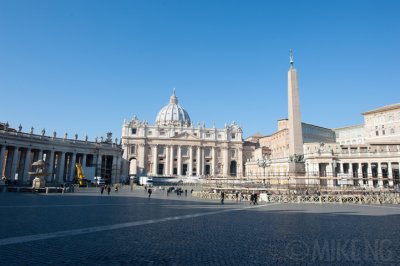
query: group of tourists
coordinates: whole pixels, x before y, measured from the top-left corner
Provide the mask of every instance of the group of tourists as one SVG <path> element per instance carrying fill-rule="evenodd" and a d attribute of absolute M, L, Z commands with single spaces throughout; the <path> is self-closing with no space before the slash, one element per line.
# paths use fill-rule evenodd
<path fill-rule="evenodd" d="M 257 205 L 258 205 L 258 194 L 255 192 L 253 192 L 250 197 L 250 204 Z M 235 194 L 235 198 L 236 202 L 242 202 L 244 199 L 244 194 L 242 192 L 236 191 Z M 226 195 L 224 191 L 222 190 L 220 193 L 221 204 L 224 204 L 224 202 Z"/>
<path fill-rule="evenodd" d="M 104 191 L 108 191 L 107 192 L 109 196 L 111 191 L 111 186 L 109 185 L 104 185 L 102 186 L 101 187 L 101 195 L 103 195 Z"/>

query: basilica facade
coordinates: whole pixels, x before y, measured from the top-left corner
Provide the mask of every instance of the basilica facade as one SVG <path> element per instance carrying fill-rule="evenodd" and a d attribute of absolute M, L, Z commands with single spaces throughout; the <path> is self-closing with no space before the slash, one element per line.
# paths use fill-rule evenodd
<path fill-rule="evenodd" d="M 243 136 L 242 129 L 234 122 L 221 128 L 207 127 L 203 124 L 194 125 L 187 111 L 180 105 L 174 89 L 174 93 L 170 96 L 169 103 L 159 111 L 153 125 L 149 125 L 147 121 L 140 120 L 135 116 L 129 121 L 124 122 L 122 130 L 122 143 L 124 151 L 123 155 L 125 172 L 128 172 L 129 176 L 152 176 L 185 177 L 195 176 L 200 177 L 241 177 L 244 171 L 243 154 Z"/>

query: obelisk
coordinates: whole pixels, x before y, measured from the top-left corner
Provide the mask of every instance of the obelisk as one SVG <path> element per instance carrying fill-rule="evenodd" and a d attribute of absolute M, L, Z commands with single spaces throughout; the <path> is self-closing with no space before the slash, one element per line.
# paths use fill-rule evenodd
<path fill-rule="evenodd" d="M 289 173 L 296 175 L 304 175 L 305 171 L 304 161 L 303 156 L 303 142 L 302 129 L 300 107 L 300 102 L 298 88 L 297 72 L 294 66 L 294 62 L 293 57 L 292 50 L 290 50 L 290 67 L 288 73 L 288 119 L 289 141 Z"/>

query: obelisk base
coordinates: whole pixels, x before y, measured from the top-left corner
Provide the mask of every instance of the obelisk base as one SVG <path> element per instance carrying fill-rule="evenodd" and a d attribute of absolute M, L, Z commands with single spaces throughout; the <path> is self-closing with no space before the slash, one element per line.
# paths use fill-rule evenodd
<path fill-rule="evenodd" d="M 303 162 L 290 162 L 289 165 L 289 173 L 290 175 L 299 176 L 304 176 L 306 174 L 305 167 L 305 163 Z"/>

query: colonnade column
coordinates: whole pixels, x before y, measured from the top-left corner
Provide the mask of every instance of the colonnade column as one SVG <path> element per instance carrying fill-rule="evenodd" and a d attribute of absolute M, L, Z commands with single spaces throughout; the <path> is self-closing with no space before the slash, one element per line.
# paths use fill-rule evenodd
<path fill-rule="evenodd" d="M 367 171 L 368 183 L 369 187 L 373 187 L 374 185 L 372 171 L 372 165 L 369 163 L 367 163 Z M 371 169 L 371 172 L 368 171 Z"/>
<path fill-rule="evenodd" d="M 38 160 L 43 160 L 43 150 L 38 150 Z"/>
<path fill-rule="evenodd" d="M 0 151 L 0 179 L 3 175 L 3 170 L 4 166 L 5 154 L 6 146 L 4 145 L 2 145 Z"/>
<path fill-rule="evenodd" d="M 215 177 L 215 164 L 216 158 L 215 153 L 216 155 L 215 148 L 216 147 L 212 147 L 212 163 L 211 168 L 212 168 L 211 172 L 211 176 Z"/>
<path fill-rule="evenodd" d="M 155 145 L 151 148 L 153 148 L 153 170 L 152 168 L 153 175 L 157 175 L 158 160 L 157 156 L 158 157 L 157 145 Z"/>
<path fill-rule="evenodd" d="M 16 168 L 17 170 L 18 162 L 18 149 L 20 149 L 16 146 L 15 145 L 14 150 L 12 162 L 12 165 L 10 175 L 11 175 L 10 178 L 11 180 L 15 180 Z"/>
<path fill-rule="evenodd" d="M 389 186 L 392 187 L 394 183 L 393 182 L 393 174 L 391 162 L 389 162 L 387 163 L 388 167 L 388 174 L 389 182 Z"/>
<path fill-rule="evenodd" d="M 189 167 L 188 171 L 190 177 L 191 176 L 193 175 L 193 151 L 192 146 L 189 146 L 188 153 L 189 151 L 189 162 L 188 167 Z"/>
<path fill-rule="evenodd" d="M 31 148 L 27 148 L 25 155 L 25 162 L 23 174 L 22 180 L 23 184 L 25 181 L 30 181 L 29 171 L 32 163 L 31 160 Z"/>
<path fill-rule="evenodd" d="M 383 179 L 381 166 L 381 162 L 378 162 L 378 166 L 376 167 L 378 167 L 377 171 L 378 169 L 377 173 L 378 171 L 378 185 L 379 187 L 383 187 Z"/>
<path fill-rule="evenodd" d="M 82 162 L 81 163 L 82 167 L 86 167 L 87 155 L 88 154 L 83 154 L 82 158 Z"/>
<path fill-rule="evenodd" d="M 54 168 L 54 157 L 55 155 L 53 151 L 49 151 L 48 156 L 46 156 L 46 162 L 48 159 L 48 165 L 49 165 L 47 169 L 46 169 L 49 174 L 50 178 L 48 176 L 48 180 L 46 181 L 53 182 L 54 180 L 54 172 L 53 174 Z"/>
<path fill-rule="evenodd" d="M 71 158 L 72 158 L 70 162 L 71 162 L 70 169 L 70 176 L 66 178 L 70 181 L 73 181 L 75 177 L 74 175 L 76 166 L 75 163 L 76 165 L 76 154 L 74 153 L 72 153 Z"/>
<path fill-rule="evenodd" d="M 355 185 L 355 181 L 353 177 L 354 176 L 353 173 L 353 169 L 351 161 L 349 164 L 349 175 L 351 179 L 352 185 Z"/>
<path fill-rule="evenodd" d="M 327 167 L 326 172 L 327 172 L 326 176 L 327 180 L 327 185 L 328 187 L 332 187 L 333 185 L 333 163 L 329 162 L 328 164 L 327 162 Z"/>
<path fill-rule="evenodd" d="M 60 152 L 59 156 L 59 160 L 57 164 L 58 170 L 58 174 L 57 181 L 61 183 L 64 181 L 64 175 L 65 159 L 65 154 L 64 152 Z"/>
<path fill-rule="evenodd" d="M 364 180 L 362 172 L 362 164 L 360 163 L 358 163 L 358 177 L 360 181 L 360 185 L 363 185 L 364 184 Z"/>
<path fill-rule="evenodd" d="M 197 164 L 197 168 L 196 166 L 197 170 L 197 176 L 201 176 L 202 175 L 201 166 L 201 148 L 199 145 L 197 148 L 197 156 L 196 154 L 197 162 L 196 160 Z"/>

